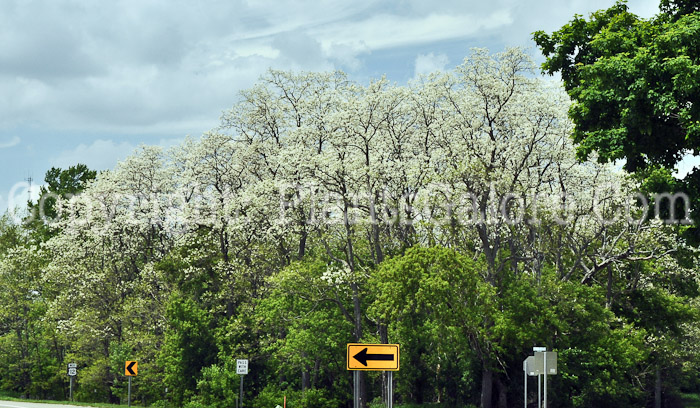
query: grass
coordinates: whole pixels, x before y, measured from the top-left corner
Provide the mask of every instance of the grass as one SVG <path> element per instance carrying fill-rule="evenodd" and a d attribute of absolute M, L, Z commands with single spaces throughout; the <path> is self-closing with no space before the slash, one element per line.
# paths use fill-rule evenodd
<path fill-rule="evenodd" d="M 436 403 L 428 403 L 424 404 L 394 404 L 394 408 L 442 408 L 443 405 Z M 382 403 L 375 403 L 369 403 L 369 408 L 384 408 L 387 406 Z M 470 405 L 464 408 L 470 408 L 474 406 Z"/>
<path fill-rule="evenodd" d="M 441 408 L 440 404 L 420 404 L 422 405 L 416 404 L 394 404 L 394 408 Z M 369 408 L 384 408 L 387 406 L 384 404 L 380 403 L 378 404 L 371 404 L 370 403 Z"/>
<path fill-rule="evenodd" d="M 43 400 L 39 400 L 18 398 L 0 393 L 0 399 L 7 401 L 21 402 L 40 403 L 45 404 L 68 405 L 83 406 L 87 407 L 106 408 L 111 408 L 124 407 L 122 406 L 113 404 L 103 403 L 72 402 L 68 401 Z"/>

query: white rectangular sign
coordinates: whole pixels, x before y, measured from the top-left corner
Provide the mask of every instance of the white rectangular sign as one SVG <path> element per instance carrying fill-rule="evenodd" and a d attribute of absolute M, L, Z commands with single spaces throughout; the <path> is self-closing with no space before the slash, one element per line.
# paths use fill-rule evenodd
<path fill-rule="evenodd" d="M 71 368 L 77 368 L 77 363 L 69 363 L 68 366 L 69 370 Z"/>
<path fill-rule="evenodd" d="M 246 359 L 238 359 L 237 362 L 237 374 L 242 375 L 247 375 L 248 373 L 248 360 Z"/>

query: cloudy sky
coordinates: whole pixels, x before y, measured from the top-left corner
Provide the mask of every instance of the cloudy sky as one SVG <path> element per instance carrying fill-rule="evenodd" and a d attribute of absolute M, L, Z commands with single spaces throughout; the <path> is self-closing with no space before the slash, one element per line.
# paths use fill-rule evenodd
<path fill-rule="evenodd" d="M 197 136 L 217 125 L 221 112 L 234 104 L 238 91 L 251 86 L 268 68 L 315 71 L 341 69 L 362 83 L 385 74 L 391 80 L 402 84 L 419 73 L 450 68 L 460 63 L 471 47 L 485 47 L 498 52 L 506 46 L 524 46 L 539 61 L 530 32 L 541 29 L 552 32 L 570 20 L 574 14 L 588 15 L 592 11 L 611 6 L 615 0 L 493 0 L 489 1 L 463 0 L 434 1 L 420 0 L 378 1 L 300 0 L 265 2 L 250 0 L 217 0 L 199 1 L 117 0 L 108 2 L 87 0 L 1 0 L 0 9 L 0 213 L 14 202 L 27 202 L 26 179 L 33 176 L 35 189 L 48 169 L 83 163 L 94 169 L 109 169 L 141 144 L 175 145 L 187 135 Z M 648 18 L 657 12 L 658 0 L 628 0 L 632 12 Z"/>

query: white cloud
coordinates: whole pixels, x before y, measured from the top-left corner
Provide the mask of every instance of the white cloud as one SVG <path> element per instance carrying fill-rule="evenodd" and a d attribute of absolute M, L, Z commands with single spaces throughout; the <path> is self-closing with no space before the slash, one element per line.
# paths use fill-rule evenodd
<path fill-rule="evenodd" d="M 123 159 L 133 152 L 136 146 L 128 142 L 115 142 L 111 140 L 103 140 L 99 139 L 90 144 L 81 144 L 70 150 L 64 150 L 50 160 L 51 166 L 64 169 L 79 164 L 84 164 L 89 168 L 95 170 L 100 170 L 111 169 L 116 165 L 118 161 Z"/>
<path fill-rule="evenodd" d="M 444 54 L 436 54 L 432 53 L 426 54 L 419 54 L 416 58 L 415 63 L 414 74 L 414 78 L 424 75 L 432 73 L 438 71 L 444 71 L 445 67 L 449 62 L 449 58 Z"/>
<path fill-rule="evenodd" d="M 112 140 L 104 140 L 100 139 L 95 141 L 90 144 L 81 144 L 72 149 L 63 151 L 49 160 L 51 166 L 64 169 L 77 164 L 84 164 L 89 168 L 93 170 L 104 170 L 114 168 L 119 161 L 123 160 L 134 152 L 138 146 L 126 141 L 116 142 Z M 184 138 L 161 139 L 157 145 L 161 146 L 166 149 L 182 142 Z"/>
<path fill-rule="evenodd" d="M 373 16 L 360 21 L 341 22 L 311 30 L 321 42 L 325 52 L 329 55 L 333 56 L 333 49 L 339 45 L 349 45 L 359 53 L 391 48 L 424 44 L 440 41 L 464 38 L 485 31 L 511 24 L 513 20 L 508 10 L 499 10 L 485 16 L 481 16 L 466 14 L 430 14 L 426 16 L 402 16 L 386 14 Z"/>
<path fill-rule="evenodd" d="M 0 141 L 0 149 L 10 148 L 16 146 L 20 144 L 21 140 L 18 136 L 14 136 L 13 138 L 8 141 Z"/>
<path fill-rule="evenodd" d="M 78 1 L 79 7 L 68 7 L 61 0 L 41 8 L 37 4 L 11 1 L 0 5 L 0 26 L 4 35 L 0 38 L 1 61 L 13 61 L 0 67 L 0 93 L 9 96 L 0 102 L 0 127 L 13 128 L 29 123 L 50 129 L 75 130 L 85 133 L 111 132 L 144 133 L 154 128 L 167 129 L 170 134 L 200 133 L 212 125 L 192 129 L 188 124 L 215 121 L 221 111 L 235 102 L 238 91 L 249 87 L 270 67 L 281 69 L 331 70 L 340 67 L 356 71 L 363 66 L 365 58 L 375 51 L 462 38 L 510 24 L 512 13 L 502 8 L 492 11 L 449 4 L 429 11 L 411 6 L 404 10 L 378 1 L 347 2 L 340 0 L 283 0 L 271 7 L 244 0 L 170 6 L 158 1 L 130 2 L 127 13 L 123 4 L 104 5 Z M 37 44 L 47 44 L 53 52 L 27 52 Z"/>

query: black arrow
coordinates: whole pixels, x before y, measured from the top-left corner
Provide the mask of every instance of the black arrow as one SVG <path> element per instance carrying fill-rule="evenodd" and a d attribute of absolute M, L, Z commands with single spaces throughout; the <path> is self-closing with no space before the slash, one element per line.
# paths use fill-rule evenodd
<path fill-rule="evenodd" d="M 368 348 L 365 348 L 352 357 L 366 367 L 367 365 L 367 361 L 394 361 L 394 354 L 367 354 Z"/>
<path fill-rule="evenodd" d="M 136 363 L 136 361 L 132 361 L 126 368 L 126 370 L 131 374 L 129 375 L 135 376 L 136 374 L 132 369 L 132 368 Z"/>

